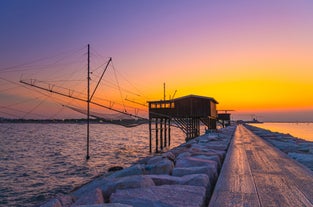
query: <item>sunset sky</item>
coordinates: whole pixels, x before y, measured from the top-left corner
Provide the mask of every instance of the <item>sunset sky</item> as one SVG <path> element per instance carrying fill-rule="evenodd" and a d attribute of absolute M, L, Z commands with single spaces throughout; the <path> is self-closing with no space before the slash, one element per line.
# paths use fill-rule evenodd
<path fill-rule="evenodd" d="M 70 100 L 49 96 L 18 83 L 21 78 L 36 78 L 60 84 L 62 87 L 85 92 L 87 59 L 87 43 L 91 48 L 91 65 L 95 83 L 102 69 L 97 68 L 106 62 L 110 56 L 114 59 L 105 76 L 106 85 L 97 92 L 98 101 L 115 100 L 114 106 L 129 105 L 134 104 L 124 99 L 142 103 L 151 100 L 163 99 L 163 83 L 166 82 L 166 95 L 169 99 L 176 91 L 175 98 L 191 94 L 213 97 L 219 102 L 218 109 L 233 109 L 233 119 L 250 119 L 254 117 L 264 121 L 313 121 L 313 0 L 264 0 L 260 1 L 242 0 L 237 1 L 215 0 L 92 0 L 88 1 L 76 0 L 0 0 L 0 117 L 27 118 L 46 113 L 50 118 L 61 111 L 56 117 L 71 117 L 73 112 L 59 105 Z M 78 102 L 69 104 L 77 106 Z M 106 91 L 105 86 L 112 89 Z"/>

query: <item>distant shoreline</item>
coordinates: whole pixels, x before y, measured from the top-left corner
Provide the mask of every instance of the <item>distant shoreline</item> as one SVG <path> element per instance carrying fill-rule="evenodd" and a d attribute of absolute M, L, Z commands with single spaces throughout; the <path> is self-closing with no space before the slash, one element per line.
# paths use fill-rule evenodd
<path fill-rule="evenodd" d="M 87 123 L 87 119 L 83 118 L 79 119 L 16 119 L 6 118 L 0 117 L 0 123 L 28 123 L 49 124 L 53 123 L 68 124 L 83 124 Z M 90 123 L 95 124 L 114 124 L 123 121 L 132 122 L 136 122 L 139 121 L 134 119 L 114 120 L 108 120 L 94 119 L 90 119 Z M 313 123 L 313 121 L 263 121 L 257 122 L 240 120 L 238 120 L 248 124 L 254 124 L 273 123 Z M 140 120 L 140 122 L 145 122 L 145 120 Z M 148 120 L 146 120 L 146 123 L 148 123 Z"/>
<path fill-rule="evenodd" d="M 87 123 L 87 119 L 0 119 L 0 123 Z M 90 119 L 90 123 L 103 123 L 98 120 L 92 119 Z"/>
<path fill-rule="evenodd" d="M 0 123 L 27 123 L 46 124 L 83 124 L 87 123 L 87 119 L 43 119 L 16 119 L 0 118 Z M 139 120 L 132 119 L 126 120 L 107 120 L 95 119 L 91 119 L 88 121 L 92 124 L 117 124 L 120 122 L 126 122 L 124 121 L 131 122 L 138 122 Z M 140 120 L 141 122 L 144 120 Z"/>

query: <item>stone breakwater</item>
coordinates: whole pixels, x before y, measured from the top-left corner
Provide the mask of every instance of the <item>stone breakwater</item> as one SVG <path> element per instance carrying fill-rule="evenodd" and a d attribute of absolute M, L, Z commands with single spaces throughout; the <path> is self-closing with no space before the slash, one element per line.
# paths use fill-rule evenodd
<path fill-rule="evenodd" d="M 297 161 L 307 167 L 313 171 L 313 142 L 308 141 L 298 138 L 294 137 L 289 134 L 274 132 L 264 129 L 249 125 L 246 125 L 247 128 L 257 135 L 273 145 L 273 146 L 277 148 L 288 155 L 291 158 Z"/>
<path fill-rule="evenodd" d="M 227 127 L 215 133 L 202 135 L 166 152 L 140 160 L 130 167 L 111 173 L 106 174 L 86 184 L 67 195 L 60 195 L 43 204 L 42 207 L 75 207 L 79 206 L 106 207 L 122 207 L 133 206 L 137 207 L 156 206 L 160 207 L 207 206 L 228 148 L 231 139 L 236 127 Z"/>

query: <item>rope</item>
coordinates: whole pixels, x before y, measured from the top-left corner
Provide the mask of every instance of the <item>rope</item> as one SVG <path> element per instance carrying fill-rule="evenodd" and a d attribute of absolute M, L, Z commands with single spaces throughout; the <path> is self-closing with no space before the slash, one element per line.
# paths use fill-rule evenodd
<path fill-rule="evenodd" d="M 45 60 L 47 60 L 61 56 L 59 52 L 57 55 L 50 56 L 48 57 L 44 57 L 32 60 L 32 61 L 27 62 L 15 65 L 2 68 L 0 68 L 0 71 L 3 72 L 17 72 L 29 70 L 34 70 L 33 65 L 33 64 L 41 62 Z M 67 53 L 71 52 L 71 55 L 75 52 L 81 51 L 87 47 L 85 45 L 83 48 L 75 49 L 73 53 L 72 51 L 74 50 L 71 50 L 67 52 L 62 52 L 67 54 Z M 68 56 L 64 56 L 62 57 L 53 63 L 54 64 L 60 61 L 61 60 L 66 58 Z M 23 68 L 25 69 L 18 69 L 20 68 L 27 67 L 25 66 L 30 67 L 32 68 L 30 69 Z M 14 69 L 16 70 L 11 70 Z M 41 65 L 40 67 L 42 67 Z"/>
<path fill-rule="evenodd" d="M 122 104 L 124 108 L 124 111 L 127 112 L 124 101 L 122 94 L 121 88 L 116 74 L 116 70 L 112 61 L 112 66 L 114 73 L 115 78 L 116 80 L 120 95 L 121 101 L 122 99 Z"/>

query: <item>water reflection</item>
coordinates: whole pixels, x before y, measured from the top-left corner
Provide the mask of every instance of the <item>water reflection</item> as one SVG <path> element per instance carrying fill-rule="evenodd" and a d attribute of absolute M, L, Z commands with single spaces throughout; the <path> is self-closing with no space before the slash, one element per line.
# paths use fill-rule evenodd
<path fill-rule="evenodd" d="M 149 155 L 149 150 L 148 125 L 143 125 L 133 128 L 125 128 L 120 126 L 104 124 L 92 124 L 90 138 L 90 154 L 91 158 L 88 162 L 85 160 L 86 152 L 86 126 L 79 124 L 0 124 L 0 131 L 6 131 L 0 135 L 0 206 L 32 206 L 48 199 L 58 193 L 65 193 L 97 176 L 106 172 L 112 166 L 121 166 L 126 167 L 130 165 L 134 162 Z M 171 134 L 171 146 L 174 147 L 184 142 L 184 134 L 176 128 L 173 128 Z"/>

